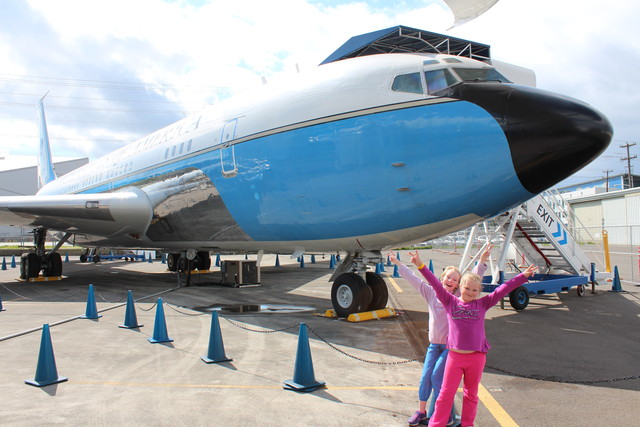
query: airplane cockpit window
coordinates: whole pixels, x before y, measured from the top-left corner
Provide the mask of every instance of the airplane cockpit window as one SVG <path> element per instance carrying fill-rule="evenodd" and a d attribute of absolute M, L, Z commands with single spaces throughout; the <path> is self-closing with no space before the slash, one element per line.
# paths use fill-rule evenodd
<path fill-rule="evenodd" d="M 499 72 L 492 68 L 453 68 L 456 74 L 464 81 L 495 81 L 507 83 L 512 83 Z"/>
<path fill-rule="evenodd" d="M 436 70 L 426 71 L 425 74 L 427 85 L 428 93 L 430 94 L 442 90 L 459 82 L 452 73 L 447 69 L 440 69 Z"/>
<path fill-rule="evenodd" d="M 422 94 L 423 90 L 419 72 L 407 74 L 399 75 L 395 77 L 392 86 L 392 90 L 394 91 L 411 93 Z"/>
<path fill-rule="evenodd" d="M 444 58 L 443 61 L 449 63 L 462 63 L 462 61 L 456 58 Z"/>

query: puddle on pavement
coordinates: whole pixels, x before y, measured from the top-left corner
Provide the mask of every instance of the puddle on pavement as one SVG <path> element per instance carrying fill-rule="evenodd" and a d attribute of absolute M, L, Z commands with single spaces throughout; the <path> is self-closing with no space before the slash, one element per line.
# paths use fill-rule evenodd
<path fill-rule="evenodd" d="M 299 306 L 276 304 L 244 304 L 222 305 L 212 304 L 214 305 L 199 307 L 193 307 L 194 310 L 204 312 L 219 311 L 222 313 L 232 313 L 236 314 L 247 313 L 255 314 L 258 313 L 262 314 L 281 313 L 289 313 L 315 311 L 315 307 L 303 306 Z"/>

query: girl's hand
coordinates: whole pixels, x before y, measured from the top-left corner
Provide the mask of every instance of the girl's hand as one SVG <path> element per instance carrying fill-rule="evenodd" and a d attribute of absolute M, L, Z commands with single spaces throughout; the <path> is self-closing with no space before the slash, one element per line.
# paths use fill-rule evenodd
<path fill-rule="evenodd" d="M 415 253 L 409 252 L 408 253 L 411 258 L 410 259 L 413 264 L 417 267 L 421 266 L 423 263 L 418 254 L 418 253 L 417 249 Z"/>
<path fill-rule="evenodd" d="M 393 252 L 388 252 L 389 261 L 398 266 L 401 266 L 402 264 L 398 259 Z"/>
<path fill-rule="evenodd" d="M 482 255 L 481 254 L 480 263 L 482 264 L 486 263 L 486 262 L 490 257 L 490 253 L 491 249 L 495 246 L 491 243 L 489 243 L 486 248 Z"/>
<path fill-rule="evenodd" d="M 534 273 L 534 271 L 538 269 L 538 267 L 537 266 L 532 264 L 522 273 L 528 278 L 531 277 Z"/>

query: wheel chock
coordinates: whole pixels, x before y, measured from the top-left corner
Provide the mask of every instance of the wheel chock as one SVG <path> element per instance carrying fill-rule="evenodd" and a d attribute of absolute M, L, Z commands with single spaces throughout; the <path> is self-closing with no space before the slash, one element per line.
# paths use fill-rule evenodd
<path fill-rule="evenodd" d="M 391 308 L 382 309 L 371 311 L 351 314 L 347 317 L 347 321 L 352 322 L 358 322 L 375 319 L 378 319 L 397 316 L 395 309 Z"/>
<path fill-rule="evenodd" d="M 334 309 L 329 309 L 322 313 L 314 313 L 315 316 L 324 317 L 333 318 L 337 317 L 337 314 Z"/>
<path fill-rule="evenodd" d="M 25 279 L 20 278 L 15 280 L 22 282 L 36 282 L 55 281 L 59 281 L 63 279 L 63 276 L 39 276 L 37 277 Z"/>

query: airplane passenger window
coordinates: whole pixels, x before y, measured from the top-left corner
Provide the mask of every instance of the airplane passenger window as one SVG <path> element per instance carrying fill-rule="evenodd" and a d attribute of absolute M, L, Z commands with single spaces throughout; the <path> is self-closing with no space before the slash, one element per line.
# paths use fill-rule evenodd
<path fill-rule="evenodd" d="M 472 69 L 468 68 L 454 68 L 454 70 L 459 77 L 464 81 L 496 81 L 508 83 L 512 83 L 509 80 L 496 70 L 491 68 Z"/>
<path fill-rule="evenodd" d="M 422 94 L 423 92 L 422 84 L 421 82 L 419 73 L 413 73 L 409 74 L 399 75 L 394 78 L 392 86 L 392 90 L 394 91 L 411 93 Z"/>
<path fill-rule="evenodd" d="M 438 70 L 434 70 L 425 72 L 426 79 L 428 92 L 430 94 L 446 88 L 455 84 L 458 82 L 448 69 L 442 69 Z"/>

